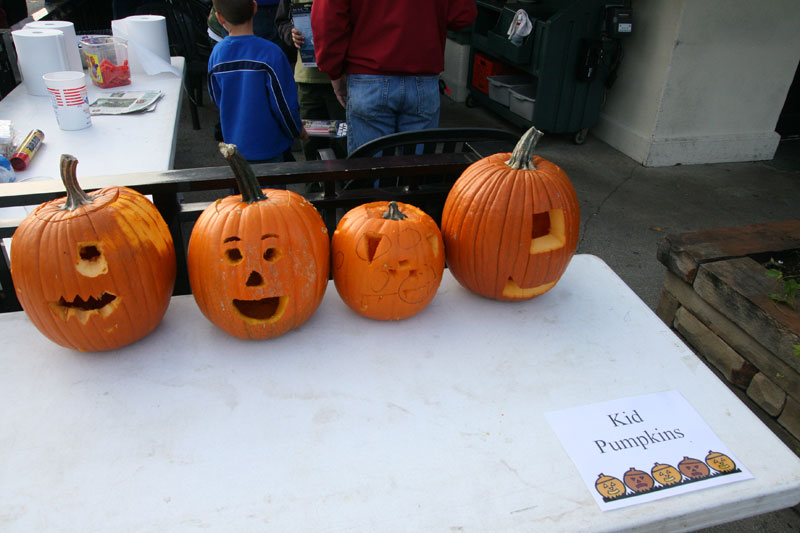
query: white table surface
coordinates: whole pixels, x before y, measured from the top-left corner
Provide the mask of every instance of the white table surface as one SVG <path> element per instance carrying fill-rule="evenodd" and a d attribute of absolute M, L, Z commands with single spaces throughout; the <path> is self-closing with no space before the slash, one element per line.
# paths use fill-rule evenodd
<path fill-rule="evenodd" d="M 566 531 L 679 530 L 706 526 L 787 507 L 800 502 L 800 461 L 689 350 L 599 258 L 579 254 L 555 289 L 537 299 L 511 305 L 474 296 L 456 283 L 447 271 L 436 298 L 421 314 L 401 322 L 377 322 L 357 316 L 342 303 L 331 283 L 321 307 L 307 324 L 277 339 L 249 343 L 227 336 L 204 319 L 191 296 L 174 297 L 164 321 L 150 336 L 124 349 L 104 354 L 79 353 L 55 346 L 37 332 L 22 312 L 0 315 L 0 421 L 0 528 L 4 531 L 272 531 Z M 602 513 L 544 417 L 547 411 L 670 389 L 678 389 L 755 478 Z"/>
<path fill-rule="evenodd" d="M 22 83 L 0 101 L 0 119 L 12 120 L 21 140 L 33 129 L 41 129 L 45 135 L 44 142 L 26 170 L 16 172 L 17 179 L 46 177 L 60 180 L 59 163 L 61 154 L 68 153 L 78 158 L 79 164 L 77 170 L 79 181 L 82 176 L 109 175 L 137 172 L 170 170 L 173 166 L 182 92 L 182 84 L 185 61 L 183 57 L 171 57 L 172 64 L 181 72 L 181 76 L 165 73 L 152 76 L 132 75 L 130 85 L 111 89 L 102 89 L 94 85 L 88 75 L 86 77 L 89 101 L 93 102 L 99 96 L 116 90 L 137 91 L 159 89 L 164 93 L 153 112 L 121 115 L 92 116 L 92 126 L 82 130 L 66 131 L 59 129 L 49 96 L 31 96 Z"/>

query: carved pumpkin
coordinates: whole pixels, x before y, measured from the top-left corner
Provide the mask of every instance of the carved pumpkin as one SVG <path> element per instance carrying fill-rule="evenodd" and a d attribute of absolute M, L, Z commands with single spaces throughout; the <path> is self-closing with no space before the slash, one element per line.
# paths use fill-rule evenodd
<path fill-rule="evenodd" d="M 299 194 L 286 190 L 261 189 L 250 166 L 233 145 L 221 143 L 219 149 L 232 168 L 242 194 L 229 196 L 210 205 L 198 218 L 189 241 L 187 260 L 190 283 L 197 305 L 210 321 L 229 334 L 244 339 L 264 339 L 276 337 L 305 323 L 315 312 L 322 300 L 328 282 L 329 266 L 329 241 L 326 227 L 315 207 Z"/>
<path fill-rule="evenodd" d="M 363 316 L 380 320 L 394 320 L 407 318 L 423 310 L 434 297 L 442 278 L 444 263 L 444 250 L 441 234 L 434 220 L 423 211 L 411 205 L 385 201 L 365 204 L 350 210 L 340 221 L 332 237 L 333 277 L 338 293 L 348 306 Z"/>
<path fill-rule="evenodd" d="M 100 351 L 120 348 L 145 336 L 159 324 L 168 306 L 176 275 L 176 261 L 172 238 L 163 219 L 153 204 L 138 192 L 124 187 L 108 187 L 88 195 L 79 187 L 76 176 L 77 159 L 69 155 L 61 155 L 60 171 L 68 196 L 41 204 L 22 222 L 14 233 L 11 263 L 12 276 L 18 299 L 33 324 L 46 336 L 59 345 L 84 351 Z"/>
<path fill-rule="evenodd" d="M 606 475 L 601 473 L 595 483 L 596 489 L 604 498 L 608 500 L 617 498 L 626 494 L 626 488 L 622 481 L 615 477 Z"/>
<path fill-rule="evenodd" d="M 564 171 L 553 163 L 533 154 L 533 150 L 542 133 L 532 127 L 521 139 L 511 154 L 495 154 L 482 159 L 469 166 L 454 184 L 446 199 L 442 217 L 442 230 L 448 267 L 456 279 L 466 288 L 485 297 L 501 300 L 516 300 L 533 298 L 551 289 L 563 274 L 577 247 L 580 222 L 579 204 L 573 187 Z"/>
<path fill-rule="evenodd" d="M 653 488 L 654 484 L 654 480 L 648 473 L 631 467 L 624 475 L 623 478 L 625 485 L 634 492 L 646 492 Z"/>

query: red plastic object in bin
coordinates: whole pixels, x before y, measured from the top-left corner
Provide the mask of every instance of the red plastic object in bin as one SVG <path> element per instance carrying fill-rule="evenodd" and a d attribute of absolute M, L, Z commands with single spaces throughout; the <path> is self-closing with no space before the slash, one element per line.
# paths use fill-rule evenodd
<path fill-rule="evenodd" d="M 498 61 L 493 60 L 482 54 L 476 52 L 474 57 L 472 81 L 472 85 L 477 89 L 485 94 L 489 94 L 489 85 L 487 77 L 502 74 L 508 71 L 508 67 L 504 64 Z"/>

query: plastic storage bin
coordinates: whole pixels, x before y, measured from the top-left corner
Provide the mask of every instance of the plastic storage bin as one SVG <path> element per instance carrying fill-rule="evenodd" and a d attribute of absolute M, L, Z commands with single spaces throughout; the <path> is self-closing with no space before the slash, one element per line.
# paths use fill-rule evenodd
<path fill-rule="evenodd" d="M 91 78 L 94 84 L 102 88 L 111 88 L 130 84 L 130 71 L 128 63 L 127 41 L 115 37 L 105 36 L 85 36 L 81 40 L 81 49 Z"/>
<path fill-rule="evenodd" d="M 489 95 L 490 99 L 504 106 L 509 107 L 510 103 L 509 96 L 509 89 L 519 86 L 530 84 L 531 80 L 530 77 L 515 75 L 502 75 L 498 76 L 492 76 L 488 77 L 489 89 Z"/>
<path fill-rule="evenodd" d="M 492 59 L 480 53 L 475 53 L 473 63 L 472 85 L 478 90 L 488 95 L 489 90 L 488 77 L 501 74 L 507 71 L 507 67 L 502 63 Z"/>
<path fill-rule="evenodd" d="M 529 121 L 533 121 L 534 112 L 534 108 L 536 100 L 536 85 L 531 84 L 514 87 L 509 89 L 509 106 L 511 111 L 515 114 L 520 116 Z"/>

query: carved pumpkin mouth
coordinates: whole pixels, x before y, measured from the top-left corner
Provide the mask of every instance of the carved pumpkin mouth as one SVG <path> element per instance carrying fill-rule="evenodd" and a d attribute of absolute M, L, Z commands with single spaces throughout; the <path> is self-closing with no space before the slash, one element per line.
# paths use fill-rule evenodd
<path fill-rule="evenodd" d="M 280 318 L 286 309 L 288 302 L 288 296 L 280 296 L 278 297 L 270 297 L 254 300 L 234 299 L 232 303 L 238 314 L 249 323 L 254 324 L 275 322 Z"/>
<path fill-rule="evenodd" d="M 609 489 L 608 492 L 609 495 L 612 496 L 616 495 L 620 493 L 620 490 L 618 489 Z"/>
<path fill-rule="evenodd" d="M 91 296 L 85 300 L 80 296 L 76 296 L 73 300 L 68 301 L 62 296 L 58 302 L 50 302 L 49 305 L 51 310 L 64 321 L 68 321 L 70 317 L 74 317 L 83 324 L 86 324 L 91 316 L 96 315 L 105 318 L 115 311 L 122 299 L 111 293 L 104 292 L 98 297 Z"/>

